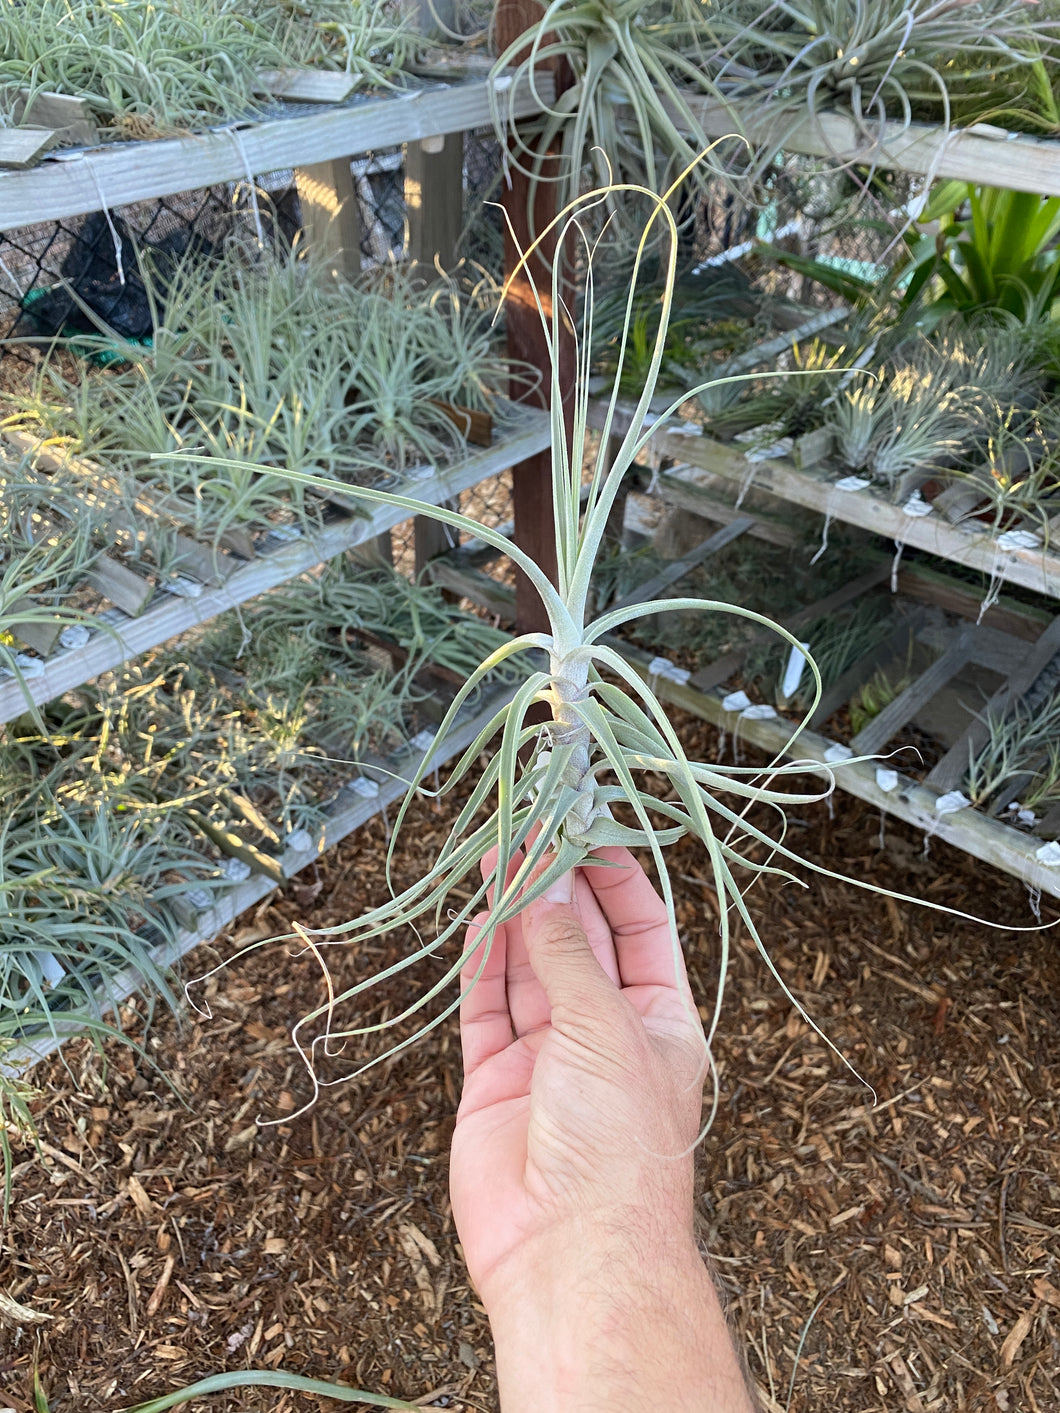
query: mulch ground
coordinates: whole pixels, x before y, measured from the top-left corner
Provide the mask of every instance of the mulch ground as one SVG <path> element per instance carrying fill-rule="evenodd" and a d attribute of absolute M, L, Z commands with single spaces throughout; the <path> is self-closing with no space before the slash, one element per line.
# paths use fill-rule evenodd
<path fill-rule="evenodd" d="M 723 1089 L 717 1121 L 700 1150 L 699 1223 L 766 1410 L 1057 1412 L 1060 1407 L 1060 940 L 1055 932 L 1002 932 L 819 879 L 805 891 L 772 879 L 752 889 L 753 913 L 789 988 L 876 1092 L 877 1102 L 793 1010 L 746 935 L 736 944 L 717 1055 Z M 289 1025 L 322 1000 L 321 974 L 311 958 L 274 944 L 238 962 L 205 985 L 212 1016 L 155 1017 L 141 1055 L 119 1044 L 74 1044 L 34 1074 L 41 1147 L 15 1146 L 14 1197 L 0 1255 L 0 1403 L 30 1413 L 35 1367 L 52 1412 L 117 1409 L 226 1368 L 282 1368 L 464 1411 L 496 1408 L 488 1324 L 463 1269 L 447 1198 L 447 1151 L 461 1076 L 453 1024 L 346 1085 L 325 1089 L 309 1113 L 293 1118 L 311 1091 L 289 1040 Z M 1010 926 L 1034 922 L 1026 889 L 972 860 L 890 821 L 881 853 L 879 815 L 842 795 L 793 816 L 788 837 L 809 860 Z M 376 820 L 195 960 L 204 968 L 297 919 L 313 926 L 344 921 L 383 896 L 384 827 Z M 705 1007 L 716 988 L 717 909 L 700 847 L 683 843 L 670 854 L 693 982 Z M 346 1405 L 262 1389 L 196 1404 L 223 1413 L 297 1413 Z M 424 804 L 397 859 L 397 882 L 413 878 L 452 816 Z M 407 942 L 389 940 L 332 958 L 338 980 L 355 980 L 400 955 Z M 370 1000 L 368 1014 L 395 1014 L 413 985 L 398 976 Z M 709 756 L 717 737 L 699 723 L 685 723 L 689 745 Z M 143 1003 L 123 1016 L 132 1035 L 142 1035 Z M 353 1067 L 360 1052 L 352 1043 L 340 1063 Z"/>

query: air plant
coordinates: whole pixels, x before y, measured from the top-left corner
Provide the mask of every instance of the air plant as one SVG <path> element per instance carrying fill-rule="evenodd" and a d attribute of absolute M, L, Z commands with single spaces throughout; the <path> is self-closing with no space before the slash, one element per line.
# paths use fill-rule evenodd
<path fill-rule="evenodd" d="M 1021 789 L 1021 804 L 1030 809 L 1052 801 L 1060 792 L 1060 761 L 1056 749 L 1057 736 L 1060 731 L 1060 695 L 1056 695 L 1034 706 L 1022 701 L 1013 711 L 1003 715 L 988 712 L 985 719 L 988 734 L 986 743 L 978 754 L 970 758 L 963 786 L 973 804 L 983 806 L 1010 782 L 1022 779 L 1026 782 L 1026 793 Z"/>
<path fill-rule="evenodd" d="M 427 514 L 512 556 L 540 594 L 550 627 L 514 637 L 471 673 L 436 732 L 435 745 L 443 745 L 462 706 L 495 667 L 518 659 L 523 675 L 510 703 L 499 708 L 439 787 L 443 795 L 467 782 L 470 793 L 434 863 L 425 867 L 422 878 L 355 921 L 301 936 L 319 957 L 342 942 L 361 945 L 394 929 L 412 928 L 418 938 L 414 950 L 380 975 L 357 982 L 297 1024 L 293 1036 L 316 1087 L 318 1050 L 331 1057 L 343 1037 L 376 1035 L 392 1026 L 404 1026 L 437 1001 L 433 1014 L 387 1049 L 391 1055 L 453 1013 L 460 998 L 439 1000 L 474 954 L 480 975 L 499 927 L 551 884 L 604 845 L 630 844 L 650 850 L 659 878 L 676 955 L 680 945 L 664 848 L 687 832 L 703 842 L 721 906 L 719 988 L 707 1035 L 708 1047 L 719 1021 L 734 912 L 754 939 L 771 971 L 799 1011 L 757 930 L 736 874 L 782 873 L 798 859 L 783 839 L 771 836 L 749 812 L 760 804 L 783 814 L 785 806 L 821 797 L 789 788 L 813 766 L 775 761 L 765 769 L 690 760 L 656 695 L 612 644 L 612 635 L 646 616 L 677 612 L 728 613 L 776 632 L 790 648 L 798 641 L 759 613 L 715 600 L 679 597 L 616 608 L 587 621 L 593 569 L 622 479 L 658 424 L 649 414 L 664 350 L 674 277 L 678 229 L 666 199 L 637 188 L 629 194 L 656 204 L 652 220 L 664 224 L 668 247 L 661 321 L 651 367 L 621 442 L 609 446 L 619 401 L 620 365 L 604 416 L 599 450 L 586 461 L 592 320 L 591 259 L 577 358 L 572 438 L 568 441 L 555 359 L 551 379 L 553 432 L 552 485 L 559 578 L 553 585 L 534 561 L 500 534 L 445 507 L 429 508 L 411 498 L 367 487 L 356 492 L 368 502 Z M 440 960 L 424 990 L 398 1014 L 378 1020 L 342 1015 L 377 982 L 430 959 Z M 429 751 L 413 778 L 394 830 L 399 833 L 432 765 Z M 553 273 L 552 319 L 541 318 L 552 349 L 566 314 Z M 490 898 L 490 917 L 471 944 L 464 940 L 468 923 Z M 579 221 L 584 201 L 557 216 L 556 228 Z M 494 847 L 495 859 L 482 879 L 479 865 Z M 649 228 L 642 237 L 637 262 L 656 233 Z M 589 467 L 582 514 L 583 464 Z M 612 189 L 606 195 L 620 201 L 626 193 Z"/>
<path fill-rule="evenodd" d="M 712 146 L 696 108 L 696 97 L 717 98 L 717 89 L 702 55 L 717 48 L 711 30 L 714 12 L 699 0 L 681 0 L 666 6 L 655 0 L 551 0 L 532 29 L 519 36 L 496 58 L 495 74 L 514 65 L 513 90 L 526 86 L 540 101 L 544 117 L 530 125 L 504 122 L 494 101 L 494 124 L 502 141 L 509 144 L 510 161 L 528 174 L 532 183 L 527 216 L 534 229 L 535 190 L 541 182 L 557 183 L 556 204 L 561 209 L 589 187 L 607 182 L 606 210 L 618 227 L 636 237 L 643 213 L 628 210 L 641 189 L 678 194 L 677 173 L 690 170 L 694 187 L 704 188 L 710 169 L 698 160 Z M 538 86 L 537 71 L 567 65 L 574 84 L 552 102 L 544 102 Z"/>
<path fill-rule="evenodd" d="M 1039 44 L 1049 41 L 1051 21 L 1040 21 L 1022 0 L 812 0 L 797 6 L 780 3 L 763 7 L 752 0 L 723 0 L 712 12 L 712 26 L 719 43 L 712 77 L 734 113 L 751 115 L 744 120 L 765 160 L 770 160 L 792 128 L 829 110 L 847 112 L 867 137 L 878 137 L 888 120 L 908 126 L 922 94 L 934 99 L 947 128 L 952 120 L 946 79 L 956 63 L 996 72 L 1029 67 L 1040 54 Z"/>
<path fill-rule="evenodd" d="M 324 0 L 311 6 L 292 6 L 277 0 L 172 0 L 158 4 L 145 0 L 103 0 L 89 5 L 73 0 L 38 0 L 30 6 L 18 0 L 2 0 L 0 7 L 0 89 L 59 92 L 83 98 L 111 136 L 141 138 L 176 133 L 258 113 L 267 99 L 258 77 L 259 71 L 309 65 L 343 69 L 367 85 L 384 85 L 413 52 L 416 42 L 410 26 L 381 0 Z"/>
<path fill-rule="evenodd" d="M 483 329 L 483 308 L 490 296 L 480 280 L 465 299 L 455 285 L 425 291 L 395 269 L 376 280 L 346 286 L 326 280 L 312 259 L 297 253 L 268 257 L 249 255 L 230 243 L 216 259 L 194 250 L 163 276 L 145 259 L 143 269 L 155 333 L 148 345 L 134 344 L 100 325 L 100 343 L 119 355 L 123 366 L 72 377 L 58 358 L 46 360 L 38 374 L 36 395 L 24 401 L 23 421 L 87 451 L 140 499 L 199 539 L 216 542 L 232 529 L 293 518 L 310 530 L 320 523 L 324 503 L 309 492 L 314 481 L 295 482 L 278 474 L 282 468 L 313 476 L 384 482 L 412 468 L 450 463 L 467 453 L 463 431 L 438 403 L 500 409 L 497 390 L 507 378 L 510 365 L 496 354 Z M 216 456 L 216 473 L 205 478 L 183 452 Z"/>

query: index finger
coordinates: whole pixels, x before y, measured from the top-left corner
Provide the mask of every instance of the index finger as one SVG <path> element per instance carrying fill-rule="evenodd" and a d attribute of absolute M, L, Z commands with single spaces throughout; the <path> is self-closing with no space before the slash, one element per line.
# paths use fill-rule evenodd
<path fill-rule="evenodd" d="M 622 986 L 657 986 L 687 990 L 688 984 L 683 955 L 672 930 L 665 905 L 641 866 L 628 849 L 619 847 L 597 849 L 592 857 L 606 862 L 609 867 L 594 867 L 590 859 L 582 865 L 582 871 L 592 890 L 613 935 Z"/>

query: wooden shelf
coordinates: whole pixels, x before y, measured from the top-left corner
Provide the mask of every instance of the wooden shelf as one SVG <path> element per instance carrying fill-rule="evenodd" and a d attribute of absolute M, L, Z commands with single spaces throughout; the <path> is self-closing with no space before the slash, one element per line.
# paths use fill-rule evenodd
<path fill-rule="evenodd" d="M 379 793 L 368 799 L 347 786 L 330 809 L 321 844 L 304 851 L 287 850 L 280 861 L 284 875 L 288 880 L 313 862 L 326 848 L 330 848 L 405 795 L 408 776 L 423 756 L 408 744 L 392 756 L 364 769 L 364 774 L 375 779 Z M 278 885 L 265 875 L 257 872 L 243 882 L 220 891 L 213 906 L 199 915 L 199 926 L 193 930 L 182 930 L 174 943 L 156 949 L 151 956 L 156 967 L 171 970 L 198 945 L 213 940 L 241 914 L 272 892 Z M 66 1039 L 82 1034 L 84 1029 L 74 1022 L 55 1017 L 53 1033 L 15 1044 L 3 1057 L 0 1073 L 9 1078 L 25 1074 L 30 1068 L 58 1050 Z M 468 747 L 514 689 L 490 693 L 488 700 L 467 711 L 451 733 L 443 749 L 431 755 L 430 769 L 438 768 Z M 132 967 L 115 978 L 99 997 L 100 1011 L 104 1014 L 126 1001 L 143 986 L 143 977 Z"/>
<path fill-rule="evenodd" d="M 739 132 L 753 142 L 766 138 L 786 151 L 824 158 L 836 166 L 871 166 L 925 176 L 952 179 L 1049 196 L 1060 195 L 1060 142 L 1053 140 L 1004 131 L 986 124 L 947 131 L 935 125 L 888 123 L 875 141 L 847 115 L 833 112 L 796 122 L 780 144 L 776 142 L 776 119 L 759 119 L 734 104 L 732 108 L 691 94 L 685 98 L 691 110 L 696 113 L 706 134 L 714 139 Z"/>
<path fill-rule="evenodd" d="M 833 482 L 840 474 L 824 465 L 799 469 L 787 458 L 750 463 L 739 447 L 698 434 L 698 427 L 670 424 L 651 435 L 654 450 L 687 466 L 679 473 L 691 489 L 707 492 L 716 479 L 768 493 L 780 499 L 976 570 L 994 578 L 1052 597 L 1060 598 L 1060 555 L 1044 548 L 1001 549 L 994 533 L 976 522 L 976 529 L 950 523 L 937 511 L 921 518 L 907 515 L 901 506 L 888 501 L 870 487 L 859 491 L 839 491 Z M 602 426 L 603 404 L 594 404 L 590 411 L 591 425 Z M 613 434 L 621 434 L 629 424 L 620 411 L 613 426 Z"/>
<path fill-rule="evenodd" d="M 504 76 L 497 80 L 481 79 L 416 88 L 383 97 L 366 98 L 308 115 L 233 124 L 204 133 L 154 141 L 120 143 L 51 156 L 32 169 L 0 173 L 0 229 L 5 230 L 75 216 L 289 168 L 301 168 L 367 151 L 461 132 L 492 123 L 491 93 L 503 119 L 532 117 L 539 109 L 527 85 L 519 85 L 514 110 L 508 113 L 510 80 Z"/>
<path fill-rule="evenodd" d="M 838 788 L 922 830 L 933 839 L 938 838 L 1022 880 L 1029 887 L 1060 899 L 1060 869 L 1042 864 L 1035 856 L 1043 841 L 1037 837 L 1025 835 L 970 808 L 951 814 L 939 814 L 934 807 L 939 794 L 926 786 L 902 777 L 896 790 L 884 792 L 876 782 L 876 765 L 870 762 L 825 763 L 825 752 L 835 743 L 815 731 L 802 731 L 792 750 L 787 749 L 794 725 L 786 719 L 747 720 L 723 709 L 720 689 L 704 692 L 656 676 L 652 685 L 660 697 L 719 727 L 732 731 L 738 724 L 741 739 L 775 756 L 804 760 L 818 764 L 822 776 L 832 775 Z M 649 655 L 623 645 L 623 655 L 646 678 Z"/>
<path fill-rule="evenodd" d="M 221 585 L 205 589 L 198 598 L 181 598 L 162 591 L 140 616 L 132 618 L 111 610 L 85 646 L 58 652 L 45 660 L 44 672 L 21 683 L 15 678 L 0 682 L 0 722 L 10 721 L 27 710 L 29 698 L 35 704 L 46 702 L 148 650 L 380 534 L 409 517 L 406 509 L 377 505 L 370 516 L 348 516 L 271 553 L 258 557 L 233 573 Z M 513 424 L 493 446 L 431 476 L 396 490 L 428 504 L 438 504 L 550 446 L 551 429 L 548 414 L 530 408 L 511 409 Z"/>

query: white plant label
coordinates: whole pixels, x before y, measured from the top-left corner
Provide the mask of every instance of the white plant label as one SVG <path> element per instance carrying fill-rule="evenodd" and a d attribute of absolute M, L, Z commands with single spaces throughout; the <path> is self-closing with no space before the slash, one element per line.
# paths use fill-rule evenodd
<path fill-rule="evenodd" d="M 291 543 L 303 537 L 301 527 L 290 524 L 276 524 L 270 526 L 269 533 L 276 539 L 284 543 Z"/>
<path fill-rule="evenodd" d="M 737 690 L 722 699 L 722 709 L 727 712 L 740 712 L 751 705 L 750 699 L 743 690 Z"/>
<path fill-rule="evenodd" d="M 944 815 L 958 812 L 970 806 L 971 800 L 957 789 L 944 794 L 937 799 L 934 807 L 937 814 Z"/>
<path fill-rule="evenodd" d="M 691 675 L 691 671 L 679 667 L 669 659 L 665 657 L 657 656 L 650 661 L 648 669 L 649 677 L 655 677 L 667 679 L 681 685 L 687 683 Z"/>
<path fill-rule="evenodd" d="M 68 649 L 80 649 L 86 645 L 91 635 L 88 627 L 82 624 L 72 624 L 63 629 L 59 641 L 62 647 Z"/>
<path fill-rule="evenodd" d="M 423 464 L 408 469 L 404 471 L 403 475 L 406 480 L 421 482 L 431 478 L 436 475 L 436 467 L 432 464 Z"/>
<path fill-rule="evenodd" d="M 410 743 L 411 747 L 417 751 L 423 753 L 430 751 L 433 747 L 435 742 L 436 736 L 434 732 L 424 729 L 411 738 Z"/>
<path fill-rule="evenodd" d="M 23 653 L 16 653 L 14 660 L 16 665 L 27 680 L 37 678 L 43 675 L 45 670 L 45 664 L 43 660 Z"/>
<path fill-rule="evenodd" d="M 765 703 L 748 705 L 741 713 L 742 719 L 751 720 L 769 720 L 777 717 L 778 713 L 772 705 Z"/>
<path fill-rule="evenodd" d="M 375 781 L 363 776 L 359 776 L 352 780 L 349 787 L 353 792 L 363 798 L 374 799 L 379 795 L 379 785 Z"/>
<path fill-rule="evenodd" d="M 314 843 L 313 835 L 303 827 L 292 831 L 287 834 L 285 842 L 287 848 L 300 853 L 305 852 L 312 848 Z"/>
<path fill-rule="evenodd" d="M 912 518 L 923 518 L 933 513 L 933 507 L 921 497 L 918 490 L 905 502 L 902 508 L 904 514 Z"/>
<path fill-rule="evenodd" d="M 885 793 L 891 793 L 899 786 L 899 773 L 893 769 L 885 767 L 877 767 L 875 774 L 876 783 L 879 789 Z"/>
<path fill-rule="evenodd" d="M 43 978 L 48 985 L 54 987 L 58 985 L 67 974 L 66 970 L 58 959 L 53 953 L 45 951 L 34 951 L 32 955 L 40 967 Z"/>
<path fill-rule="evenodd" d="M 250 875 L 252 871 L 250 865 L 238 858 L 227 858 L 221 870 L 223 876 L 231 882 L 239 883 L 245 881 Z"/>
<path fill-rule="evenodd" d="M 675 426 L 668 431 L 667 435 L 671 437 L 681 436 L 682 437 L 701 437 L 704 430 L 702 424 L 692 423 L 682 423 Z"/>
<path fill-rule="evenodd" d="M 824 760 L 829 763 L 838 763 L 851 759 L 854 753 L 850 747 L 840 743 L 833 743 L 824 751 Z"/>
<path fill-rule="evenodd" d="M 210 892 L 203 888 L 194 888 L 187 891 L 185 895 L 188 902 L 199 911 L 206 911 L 212 907 L 212 898 Z"/>
<path fill-rule="evenodd" d="M 868 488 L 871 483 L 869 479 L 855 475 L 851 475 L 840 479 L 834 485 L 834 489 L 846 492 L 854 492 L 863 490 Z"/>
<path fill-rule="evenodd" d="M 1037 860 L 1049 867 L 1060 866 L 1060 844 L 1055 841 L 1051 841 L 1038 848 L 1035 855 Z"/>
<path fill-rule="evenodd" d="M 804 642 L 799 646 L 792 645 L 789 654 L 780 689 L 782 696 L 790 699 L 798 689 L 807 663 L 807 655 L 810 647 L 809 643 Z"/>
<path fill-rule="evenodd" d="M 1020 529 L 1013 529 L 1001 533 L 997 538 L 997 547 L 1005 551 L 1015 551 L 1021 549 L 1034 549 L 1039 548 L 1042 542 L 1040 537 L 1032 532 Z"/>
<path fill-rule="evenodd" d="M 1033 810 L 1020 808 L 1017 812 L 1016 818 L 1018 823 L 1031 828 L 1037 821 L 1037 816 Z"/>

